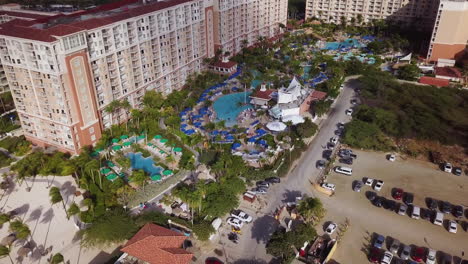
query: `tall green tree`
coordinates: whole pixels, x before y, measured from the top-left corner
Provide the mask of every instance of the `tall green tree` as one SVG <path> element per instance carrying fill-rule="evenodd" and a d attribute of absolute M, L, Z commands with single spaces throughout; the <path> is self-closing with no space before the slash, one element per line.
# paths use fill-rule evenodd
<path fill-rule="evenodd" d="M 325 215 L 326 211 L 323 206 L 322 202 L 317 198 L 311 198 L 310 197 L 303 199 L 299 204 L 297 208 L 297 209 L 299 213 L 307 222 L 316 223 L 320 221 Z"/>
<path fill-rule="evenodd" d="M 58 253 L 56 253 L 56 255 L 55 253 L 51 259 L 50 264 L 57 264 L 62 263 L 64 262 L 64 258 L 62 254 Z"/>
<path fill-rule="evenodd" d="M 9 230 L 15 233 L 17 238 L 21 240 L 25 240 L 30 236 L 31 232 L 27 224 L 24 223 L 20 220 L 16 220 L 11 222 L 9 228 L 11 229 Z"/>
<path fill-rule="evenodd" d="M 76 203 L 74 201 L 70 206 L 67 211 L 69 216 L 71 216 L 76 215 L 80 213 L 80 209 Z"/>
<path fill-rule="evenodd" d="M 55 187 L 51 187 L 49 191 L 49 195 L 51 203 L 54 205 L 61 202 L 63 206 L 63 208 L 66 214 L 67 219 L 69 219 L 69 215 L 67 210 L 61 193 L 59 188 L 54 186 Z"/>
<path fill-rule="evenodd" d="M 0 259 L 3 258 L 7 257 L 9 258 L 11 263 L 14 264 L 13 260 L 10 255 L 11 249 L 10 247 L 2 245 L 0 245 Z"/>

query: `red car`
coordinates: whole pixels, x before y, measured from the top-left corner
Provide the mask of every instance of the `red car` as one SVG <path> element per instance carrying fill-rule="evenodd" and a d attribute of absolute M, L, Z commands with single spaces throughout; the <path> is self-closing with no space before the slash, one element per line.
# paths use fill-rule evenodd
<path fill-rule="evenodd" d="M 423 262 L 426 255 L 426 251 L 423 247 L 419 247 L 415 249 L 413 253 L 412 259 L 417 262 Z"/>
<path fill-rule="evenodd" d="M 370 252 L 369 259 L 372 263 L 379 263 L 381 258 L 381 251 L 377 248 L 373 247 Z"/>
<path fill-rule="evenodd" d="M 403 189 L 399 188 L 398 188 L 394 190 L 393 194 L 393 198 L 397 200 L 401 200 L 403 196 L 403 191 L 404 193 Z"/>
<path fill-rule="evenodd" d="M 222 264 L 224 263 L 216 259 L 206 259 L 205 262 L 205 264 Z"/>

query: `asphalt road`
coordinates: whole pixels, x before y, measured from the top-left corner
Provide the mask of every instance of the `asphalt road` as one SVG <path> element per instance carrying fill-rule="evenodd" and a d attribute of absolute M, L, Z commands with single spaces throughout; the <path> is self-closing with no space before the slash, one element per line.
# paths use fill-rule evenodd
<path fill-rule="evenodd" d="M 224 248 L 226 260 L 230 263 L 240 264 L 255 263 L 266 263 L 270 261 L 272 256 L 266 254 L 265 245 L 276 228 L 277 223 L 272 216 L 274 211 L 285 203 L 294 201 L 295 197 L 305 195 L 312 196 L 312 186 L 309 182 L 314 180 L 318 176 L 320 172 L 315 166 L 317 160 L 322 159 L 322 153 L 337 127 L 337 122 L 348 122 L 351 118 L 345 114 L 345 110 L 352 106 L 350 102 L 354 95 L 354 91 L 350 82 L 345 82 L 345 86 L 335 103 L 332 107 L 327 119 L 323 120 L 320 130 L 310 145 L 308 149 L 302 156 L 297 165 L 287 177 L 282 179 L 281 183 L 271 187 L 266 197 L 267 205 L 263 207 L 257 215 L 254 215 L 254 221 L 244 227 L 238 244 L 226 243 Z"/>

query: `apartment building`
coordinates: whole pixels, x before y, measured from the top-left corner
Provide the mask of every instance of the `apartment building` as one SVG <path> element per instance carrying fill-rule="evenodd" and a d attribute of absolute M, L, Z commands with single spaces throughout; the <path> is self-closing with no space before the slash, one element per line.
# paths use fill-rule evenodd
<path fill-rule="evenodd" d="M 280 34 L 280 29 L 279 24 L 287 25 L 287 9 L 288 1 L 284 0 L 218 0 L 214 2 L 215 18 L 215 28 L 216 32 L 214 41 L 217 48 L 221 48 L 224 52 L 228 52 L 232 55 L 241 51 L 243 47 L 252 45 L 257 42 L 259 36 L 271 38 Z"/>
<path fill-rule="evenodd" d="M 128 113 L 122 109 L 109 113 L 104 109 L 114 100 L 127 100 L 134 109 L 140 107 L 143 95 L 148 90 L 156 90 L 166 94 L 181 88 L 189 75 L 203 69 L 203 58 L 214 56 L 216 49 L 235 52 L 239 50 L 235 44 L 246 38 L 252 45 L 259 36 L 271 37 L 279 32 L 279 23 L 286 22 L 286 12 L 279 9 L 287 6 L 287 0 L 266 0 L 277 8 L 273 11 L 258 0 L 242 0 L 243 7 L 259 8 L 250 13 L 252 21 L 247 20 L 241 23 L 256 25 L 245 26 L 244 30 L 234 31 L 234 23 L 224 18 L 237 6 L 237 1 L 211 0 L 176 0 L 145 2 L 134 0 L 125 0 L 113 4 L 103 5 L 93 9 L 66 15 L 60 15 L 28 21 L 22 20 L 12 20 L 0 25 L 0 56 L 26 138 L 39 146 L 54 146 L 63 151 L 77 154 L 83 146 L 95 144 L 101 136 L 102 130 L 128 118 Z M 269 15 L 278 20 L 270 20 Z"/>
<path fill-rule="evenodd" d="M 468 24 L 468 0 L 441 0 L 439 6 L 432 34 L 427 57 L 429 61 L 436 61 L 439 59 L 457 59 L 467 52 L 468 38 L 468 30 L 465 28 Z"/>
<path fill-rule="evenodd" d="M 54 13 L 39 12 L 21 9 L 21 7 L 19 4 L 9 3 L 11 4 L 0 5 L 0 24 L 5 23 L 9 21 L 14 19 L 29 20 L 33 20 L 43 18 L 54 15 Z M 1 64 L 0 65 L 0 93 L 6 92 L 10 90 L 6 77 L 6 75 Z"/>
<path fill-rule="evenodd" d="M 410 26 L 414 28 L 419 28 L 424 30 L 428 30 L 432 29 L 439 4 L 439 0 L 306 0 L 306 18 L 310 18 L 315 17 L 329 23 L 340 24 L 343 16 L 348 23 L 352 21 L 358 22 L 367 23 L 373 20 L 386 19 L 402 25 Z"/>

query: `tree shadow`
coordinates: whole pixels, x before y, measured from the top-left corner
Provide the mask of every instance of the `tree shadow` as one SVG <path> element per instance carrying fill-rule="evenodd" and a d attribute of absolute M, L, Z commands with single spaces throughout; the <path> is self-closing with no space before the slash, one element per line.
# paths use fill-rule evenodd
<path fill-rule="evenodd" d="M 251 237 L 257 241 L 257 243 L 262 242 L 266 244 L 268 241 L 271 235 L 276 229 L 278 225 L 278 222 L 271 216 L 265 215 L 261 217 L 256 219 L 252 224 L 251 235 Z"/>
<path fill-rule="evenodd" d="M 42 217 L 41 223 L 48 223 L 52 220 L 55 215 L 53 210 L 52 208 L 48 208 L 50 209 L 48 210 L 43 214 L 43 219 Z"/>
<path fill-rule="evenodd" d="M 291 202 L 295 202 L 297 197 L 302 197 L 302 192 L 298 191 L 296 191 L 286 190 L 284 194 L 283 192 L 283 198 L 285 198 L 281 201 L 284 203 Z"/>
<path fill-rule="evenodd" d="M 120 249 L 123 248 L 120 246 L 113 251 L 114 252 L 109 253 L 102 251 L 92 259 L 89 263 L 90 264 L 94 264 L 111 263 L 108 261 L 112 258 L 119 256 L 121 253 Z M 113 261 L 112 263 L 114 263 Z"/>
<path fill-rule="evenodd" d="M 76 191 L 76 186 L 73 185 L 71 181 L 67 181 L 62 185 L 60 189 L 61 189 L 62 194 L 64 197 L 66 202 L 68 202 L 69 197 L 74 195 Z"/>
<path fill-rule="evenodd" d="M 31 212 L 27 221 L 35 221 L 39 219 L 41 217 L 43 208 L 41 205 L 40 207 L 39 207 L 35 209 Z"/>
<path fill-rule="evenodd" d="M 23 221 L 25 217 L 27 212 L 29 211 L 30 205 L 28 204 L 23 204 L 22 206 L 18 207 L 13 210 L 15 213 L 15 215 L 24 215 L 23 217 Z"/>

